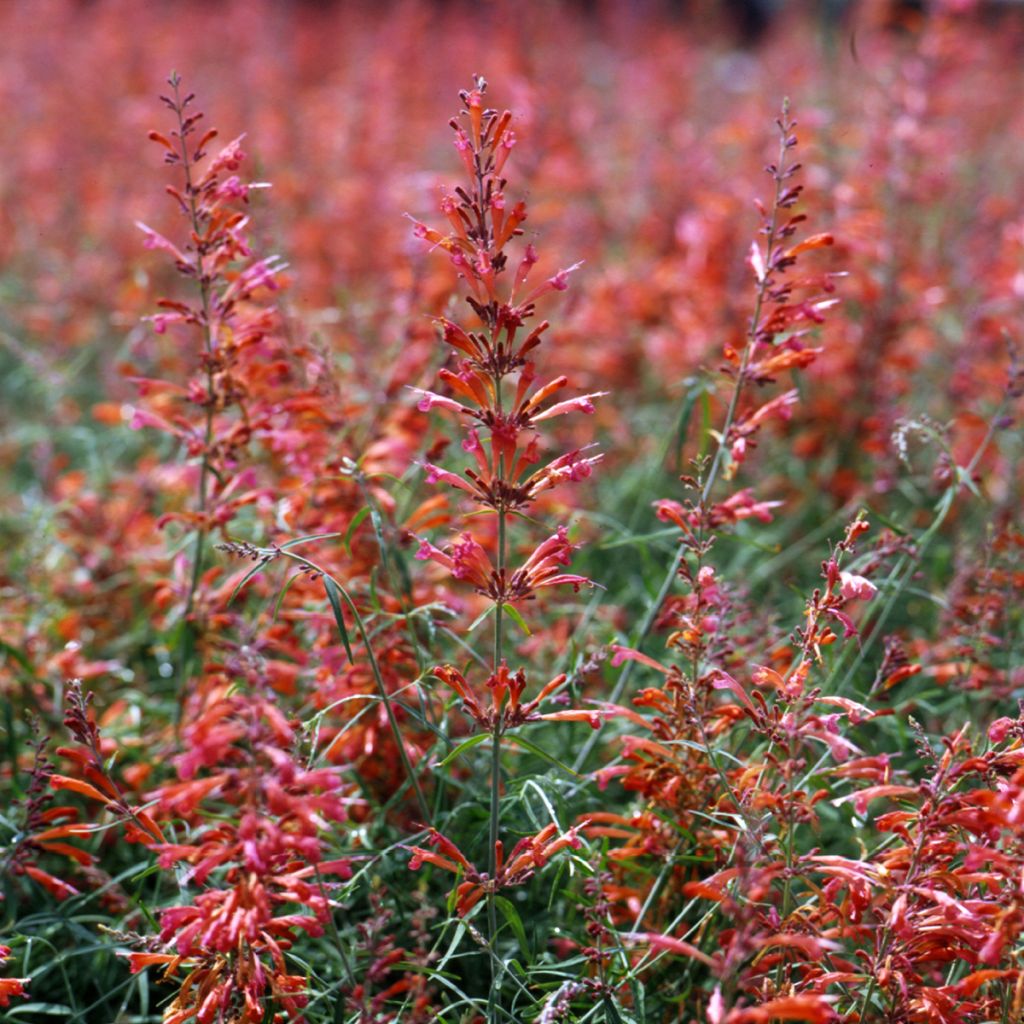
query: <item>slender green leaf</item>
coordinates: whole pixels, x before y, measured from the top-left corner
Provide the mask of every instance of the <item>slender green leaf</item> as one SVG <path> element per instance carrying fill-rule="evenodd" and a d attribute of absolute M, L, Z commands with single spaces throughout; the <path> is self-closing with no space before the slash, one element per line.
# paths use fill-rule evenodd
<path fill-rule="evenodd" d="M 280 550 L 287 550 L 299 545 L 317 540 L 332 539 L 342 536 L 337 532 L 326 532 L 319 534 L 307 535 L 293 539 L 283 544 L 279 545 Z"/>
<path fill-rule="evenodd" d="M 36 679 L 35 671 L 32 664 L 26 655 L 19 649 L 4 640 L 0 639 L 0 651 L 10 657 L 22 668 L 29 678 Z"/>
<path fill-rule="evenodd" d="M 632 535 L 598 545 L 598 550 L 611 550 L 619 547 L 637 545 L 653 540 L 678 537 L 680 532 L 677 527 L 673 527 L 637 535 Z"/>
<path fill-rule="evenodd" d="M 506 739 L 513 742 L 547 762 L 563 771 L 573 778 L 579 779 L 580 775 L 567 765 L 517 733 L 508 733 Z"/>
<path fill-rule="evenodd" d="M 502 606 L 504 610 L 520 628 L 524 632 L 527 637 L 533 635 L 518 610 L 511 604 L 504 603 Z"/>
<path fill-rule="evenodd" d="M 438 768 L 443 768 L 467 751 L 479 745 L 492 737 L 487 733 L 480 733 L 460 743 L 445 756 L 444 759 L 436 763 L 433 767 Z"/>
<path fill-rule="evenodd" d="M 272 623 L 276 623 L 281 606 L 286 595 L 298 578 L 302 576 L 303 572 L 295 572 L 281 589 L 275 602 L 272 617 Z"/>
<path fill-rule="evenodd" d="M 523 955 L 527 962 L 531 963 L 532 959 L 524 926 L 519 914 L 513 904 L 506 898 L 495 894 L 495 902 L 513 931 L 515 935 Z"/>
<path fill-rule="evenodd" d="M 606 1024 L 623 1024 L 622 1019 L 617 1010 L 613 1000 L 606 992 L 603 996 L 603 1005 Z"/>
<path fill-rule="evenodd" d="M 355 532 L 370 512 L 370 506 L 365 504 L 356 514 L 351 521 L 343 539 L 343 544 L 347 554 L 352 557 L 351 542 Z"/>
<path fill-rule="evenodd" d="M 247 571 L 233 589 L 226 604 L 230 605 L 238 594 L 253 577 L 264 569 L 273 560 L 269 555 L 261 558 L 251 569 Z"/>
<path fill-rule="evenodd" d="M 487 607 L 469 626 L 467 629 L 467 633 L 471 633 L 488 617 L 495 612 L 496 605 L 492 604 Z"/>
<path fill-rule="evenodd" d="M 354 658 L 339 599 L 340 589 L 332 578 L 326 575 L 323 578 L 324 585 L 343 644 L 350 663 L 355 664 Z"/>

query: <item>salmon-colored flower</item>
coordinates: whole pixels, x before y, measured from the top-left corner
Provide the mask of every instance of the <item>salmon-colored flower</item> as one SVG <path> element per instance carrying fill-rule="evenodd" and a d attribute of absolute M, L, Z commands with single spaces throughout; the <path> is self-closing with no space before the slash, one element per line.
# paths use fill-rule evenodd
<path fill-rule="evenodd" d="M 579 833 L 590 821 L 586 819 L 560 834 L 557 825 L 551 823 L 533 836 L 525 837 L 518 842 L 506 860 L 501 841 L 496 844 L 495 853 L 496 872 L 492 880 L 486 872 L 480 872 L 453 843 L 434 829 L 429 829 L 427 842 L 437 850 L 416 846 L 406 847 L 412 854 L 409 868 L 416 870 L 426 863 L 460 876 L 465 880 L 456 886 L 456 911 L 462 917 L 488 894 L 523 884 L 559 852 L 567 848 L 579 849 L 581 845 Z"/>
<path fill-rule="evenodd" d="M 472 583 L 476 590 L 498 602 L 516 602 L 531 599 L 537 590 L 546 587 L 567 584 L 577 590 L 583 585 L 592 586 L 593 582 L 583 576 L 561 572 L 562 568 L 569 565 L 572 546 L 568 541 L 566 528 L 560 527 L 556 533 L 541 543 L 522 566 L 510 572 L 506 570 L 497 571 L 482 545 L 468 532 L 464 532 L 446 549 L 439 549 L 428 541 L 422 540 L 416 556 L 419 560 L 433 561 L 448 570 L 455 579 Z"/>

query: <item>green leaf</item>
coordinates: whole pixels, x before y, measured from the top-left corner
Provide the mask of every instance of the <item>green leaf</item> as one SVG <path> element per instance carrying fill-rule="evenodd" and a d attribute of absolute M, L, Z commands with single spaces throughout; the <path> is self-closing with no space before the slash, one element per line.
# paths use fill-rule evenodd
<path fill-rule="evenodd" d="M 382 557 L 386 557 L 386 546 L 384 537 L 383 522 L 378 509 L 375 505 L 371 505 L 370 512 L 371 522 Z"/>
<path fill-rule="evenodd" d="M 496 605 L 490 605 L 473 621 L 467 629 L 467 633 L 471 633 L 489 616 L 495 612 Z"/>
<path fill-rule="evenodd" d="M 966 468 L 958 465 L 956 468 L 956 474 L 958 482 L 965 487 L 977 498 L 983 499 L 983 495 L 977 486 L 971 475 Z"/>
<path fill-rule="evenodd" d="M 66 1019 L 70 1019 L 75 1015 L 72 1007 L 62 1004 L 41 1002 L 15 1004 L 6 1012 L 9 1019 L 32 1013 L 51 1015 L 60 1015 Z"/>
<path fill-rule="evenodd" d="M 323 579 L 324 585 L 343 644 L 350 663 L 355 664 L 347 629 L 345 625 L 339 599 L 340 589 L 332 578 L 325 575 Z"/>
<path fill-rule="evenodd" d="M 673 448 L 674 462 L 677 473 L 681 471 L 684 450 L 694 409 L 699 398 L 707 392 L 703 380 L 691 380 L 690 385 L 681 406 L 674 433 L 674 437 L 670 437 L 665 447 L 666 457 Z"/>
<path fill-rule="evenodd" d="M 445 767 L 463 753 L 491 738 L 488 733 L 480 733 L 460 743 L 443 758 L 432 767 L 437 768 Z"/>
<path fill-rule="evenodd" d="M 467 931 L 465 923 L 461 919 L 456 921 L 456 925 L 452 939 L 447 950 L 439 961 L 435 970 L 439 974 L 443 972 L 450 959 L 455 955 L 462 940 Z M 428 973 L 430 969 L 424 969 L 424 973 Z"/>
<path fill-rule="evenodd" d="M 5 641 L 0 640 L 0 651 L 13 659 L 26 674 L 31 679 L 36 679 L 34 667 L 26 655 L 19 649 Z"/>
<path fill-rule="evenodd" d="M 606 1024 L 623 1024 L 622 1019 L 617 1010 L 612 999 L 607 994 L 603 994 L 603 1005 Z"/>
<path fill-rule="evenodd" d="M 909 532 L 906 527 L 899 524 L 877 509 L 871 509 L 870 518 L 880 522 L 899 536 L 906 536 Z"/>
<path fill-rule="evenodd" d="M 307 535 L 291 540 L 279 546 L 280 550 L 287 550 L 298 545 L 316 540 L 329 539 L 340 537 L 342 535 L 337 532 L 329 532 L 319 534 Z"/>
<path fill-rule="evenodd" d="M 644 534 L 632 535 L 598 545 L 597 550 L 603 551 L 625 546 L 639 545 L 648 541 L 679 536 L 679 529 L 674 527 L 654 531 Z"/>
<path fill-rule="evenodd" d="M 532 963 L 532 958 L 529 948 L 524 926 L 518 912 L 512 903 L 506 898 L 495 894 L 495 904 L 500 910 L 515 934 L 524 958 L 528 963 Z"/>
<path fill-rule="evenodd" d="M 285 596 L 297 579 L 304 575 L 300 570 L 293 575 L 281 589 L 274 606 L 272 617 L 272 623 L 276 623 L 279 612 Z"/>
<path fill-rule="evenodd" d="M 370 509 L 369 505 L 364 505 L 355 515 L 349 525 L 344 535 L 343 544 L 347 554 L 351 557 L 351 541 L 355 532 L 369 513 Z"/>
<path fill-rule="evenodd" d="M 709 446 L 708 440 L 712 432 L 710 424 L 711 422 L 711 394 L 706 388 L 701 395 L 701 408 L 702 418 L 699 445 L 697 457 L 702 458 L 707 454 Z"/>
<path fill-rule="evenodd" d="M 261 557 L 259 561 L 246 573 L 233 589 L 229 598 L 227 604 L 230 605 L 249 580 L 264 569 L 272 561 L 272 557 Z"/>
<path fill-rule="evenodd" d="M 510 733 L 506 735 L 506 739 L 515 743 L 552 765 L 557 767 L 568 774 L 571 778 L 578 779 L 582 777 L 579 774 L 566 764 L 549 754 L 541 748 L 517 734 Z"/>
<path fill-rule="evenodd" d="M 503 610 L 507 613 L 526 635 L 528 637 L 532 635 L 530 630 L 518 610 L 512 605 L 507 603 L 502 605 Z"/>

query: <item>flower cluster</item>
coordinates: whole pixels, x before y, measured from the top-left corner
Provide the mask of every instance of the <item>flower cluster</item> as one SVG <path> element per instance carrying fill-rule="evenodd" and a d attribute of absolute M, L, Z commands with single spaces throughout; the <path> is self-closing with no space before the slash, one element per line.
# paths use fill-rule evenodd
<path fill-rule="evenodd" d="M 451 228 L 445 234 L 417 222 L 415 234 L 446 253 L 471 293 L 466 297 L 479 325 L 467 330 L 445 317 L 438 322 L 442 339 L 460 355 L 457 370 L 441 369 L 440 379 L 457 398 L 419 388 L 421 411 L 441 406 L 470 422 L 461 449 L 473 456 L 473 465 L 457 473 L 426 462 L 428 480 L 452 485 L 497 518 L 497 550 L 493 558 L 485 542 L 466 529 L 444 549 L 422 539 L 416 558 L 441 565 L 456 580 L 467 582 L 494 604 L 499 652 L 487 685 L 493 696 L 492 711 L 485 713 L 462 675 L 449 666 L 437 670 L 437 676 L 457 690 L 471 716 L 497 734 L 509 724 L 521 724 L 556 686 L 548 686 L 536 700 L 520 708 L 523 672 L 510 673 L 500 653 L 502 616 L 507 606 L 532 598 L 540 588 L 569 584 L 576 590 L 593 584 L 583 576 L 565 572 L 572 548 L 564 525 L 535 548 L 516 569 L 507 565 L 506 523 L 510 513 L 526 513 L 546 489 L 587 477 L 601 457 L 573 449 L 534 469 L 542 459 L 537 423 L 571 411 L 593 412 L 597 392 L 550 404 L 550 398 L 570 383 L 564 375 L 536 388 L 533 355 L 549 325 L 546 320 L 521 338 L 520 332 L 535 313 L 537 301 L 547 293 L 566 290 L 570 270 L 560 270 L 522 298 L 517 298 L 539 258 L 533 244 L 527 245 L 513 273 L 509 246 L 521 234 L 527 206 L 521 200 L 506 210 L 507 181 L 502 172 L 515 141 L 511 115 L 484 106 L 485 80 L 477 79 L 473 89 L 461 94 L 464 110 L 452 123 L 456 146 L 470 179 L 444 195 L 440 206 Z M 511 703 L 503 711 L 506 693 Z"/>
<path fill-rule="evenodd" d="M 427 841 L 435 850 L 417 846 L 408 847 L 413 855 L 409 865 L 414 870 L 427 863 L 465 878 L 455 888 L 456 910 L 461 915 L 466 915 L 484 896 L 492 896 L 502 889 L 521 885 L 527 881 L 555 855 L 565 849 L 579 849 L 581 845 L 579 830 L 587 824 L 585 821 L 561 833 L 556 824 L 549 824 L 537 833 L 520 839 L 506 858 L 501 840 L 497 842 L 494 851 L 494 869 L 492 873 L 478 871 L 454 843 L 431 828 Z"/>
<path fill-rule="evenodd" d="M 500 286 L 511 265 L 507 246 L 521 234 L 527 206 L 520 200 L 506 217 L 504 165 L 515 139 L 511 114 L 484 108 L 485 82 L 479 78 L 474 89 L 463 94 L 465 128 L 453 119 L 456 146 L 469 173 L 469 182 L 444 195 L 441 206 L 452 227 L 447 235 L 417 223 L 416 234 L 446 252 L 471 292 L 467 299 L 480 325 L 470 331 L 443 317 L 438 324 L 443 340 L 462 356 L 455 371 L 443 367 L 438 376 L 455 397 L 417 388 L 422 412 L 440 406 L 471 422 L 461 448 L 473 456 L 473 465 L 458 473 L 425 462 L 428 480 L 447 484 L 469 495 L 475 503 L 501 516 L 530 509 L 541 493 L 562 483 L 585 479 L 602 456 L 571 450 L 534 469 L 543 459 L 537 424 L 570 411 L 594 412 L 595 393 L 550 403 L 551 397 L 570 384 L 563 374 L 535 388 L 536 368 L 531 357 L 549 326 L 546 320 L 521 338 L 518 333 L 535 314 L 536 303 L 545 293 L 566 290 L 570 270 L 561 270 L 520 300 L 515 297 L 539 259 L 534 246 L 528 244 L 506 291 Z M 568 564 L 569 547 L 564 526 L 506 580 L 503 554 L 499 580 L 481 544 L 466 531 L 447 554 L 424 542 L 418 557 L 438 561 L 458 579 L 468 579 L 495 601 L 522 600 L 537 586 L 566 582 L 579 586 L 585 579 L 557 574 L 553 566 Z M 514 377 L 514 391 L 505 381 Z"/>
<path fill-rule="evenodd" d="M 210 157 L 207 148 L 217 136 L 217 129 L 201 130 L 202 113 L 192 110 L 194 94 L 182 94 L 178 76 L 169 79 L 173 94 L 162 98 L 178 123 L 169 135 L 153 130 L 149 137 L 163 149 L 165 163 L 180 169 L 182 182 L 167 189 L 189 226 L 189 241 L 183 248 L 141 222 L 146 247 L 169 253 L 178 272 L 194 285 L 197 295 L 193 303 L 172 299 L 160 300 L 162 311 L 150 318 L 157 335 L 181 326 L 199 332 L 198 374 L 179 388 L 148 379 L 138 381 L 140 394 L 151 406 L 135 409 L 132 427 L 155 427 L 181 439 L 191 457 L 200 460 L 199 507 L 192 513 L 180 513 L 180 518 L 201 533 L 230 522 L 249 490 L 237 467 L 239 456 L 255 433 L 265 428 L 266 409 L 250 409 L 250 374 L 281 373 L 280 354 L 274 334 L 278 327 L 276 310 L 261 298 L 278 290 L 282 264 L 275 258 L 256 257 L 245 234 L 249 219 L 244 211 L 252 189 L 265 186 L 241 181 L 237 173 L 246 157 L 238 137 Z M 198 418 L 189 413 L 190 407 L 199 411 Z"/>
<path fill-rule="evenodd" d="M 188 865 L 178 879 L 201 888 L 191 903 L 162 910 L 160 939 L 175 950 L 156 959 L 150 953 L 133 962 L 136 969 L 149 963 L 167 963 L 165 974 L 186 970 L 177 1002 L 181 1020 L 225 1011 L 240 996 L 246 1009 L 240 1020 L 261 1021 L 268 996 L 294 1017 L 305 1001 L 305 978 L 287 972 L 284 955 L 298 931 L 320 937 L 333 908 L 323 876 L 350 877 L 349 860 L 328 858 L 322 833 L 347 817 L 352 801 L 336 767 L 305 767 L 287 752 L 295 746 L 295 728 L 267 697 L 255 693 L 231 692 L 226 678 L 208 680 L 203 710 L 184 732 L 186 751 L 175 762 L 180 779 L 152 793 L 159 813 L 191 823 L 190 841 L 156 845 L 159 866 L 166 870 Z"/>
<path fill-rule="evenodd" d="M 427 479 L 454 487 L 497 521 L 489 543 L 466 528 L 444 549 L 422 539 L 416 558 L 441 565 L 455 580 L 466 582 L 491 602 L 494 619 L 493 658 L 485 685 L 490 692 L 489 707 L 461 671 L 449 665 L 436 667 L 433 674 L 458 694 L 464 711 L 491 742 L 491 789 L 487 873 L 477 872 L 452 842 L 433 829 L 430 840 L 441 847 L 439 855 L 414 847 L 413 867 L 425 861 L 454 872 L 464 868 L 468 879 L 457 888 L 456 907 L 463 915 L 486 896 L 490 941 L 497 937 L 496 894 L 499 888 L 522 884 L 561 848 L 579 845 L 575 830 L 556 840 L 554 825 L 519 843 L 505 863 L 500 832 L 501 739 L 509 730 L 541 719 L 586 721 L 599 726 L 602 714 L 595 711 L 538 712 L 539 705 L 562 685 L 566 677 L 558 675 L 531 700 L 521 701 L 527 685 L 524 669 L 510 670 L 505 653 L 504 619 L 543 588 L 570 585 L 574 591 L 593 584 L 584 576 L 567 572 L 572 546 L 562 524 L 515 568 L 509 568 L 509 516 L 527 517 L 545 491 L 588 477 L 601 456 L 574 449 L 544 462 L 538 424 L 573 411 L 593 413 L 598 392 L 551 402 L 570 382 L 564 374 L 538 386 L 533 356 L 549 326 L 547 320 L 521 336 L 543 295 L 566 290 L 571 269 L 559 271 L 522 295 L 539 255 L 529 243 L 516 263 L 509 254 L 527 216 L 526 203 L 507 200 L 504 168 L 515 141 L 512 114 L 485 107 L 486 81 L 477 77 L 473 89 L 460 94 L 464 110 L 450 123 L 468 181 L 445 193 L 440 204 L 450 229 L 444 233 L 417 222 L 415 234 L 446 254 L 469 291 L 467 299 L 477 322 L 471 330 L 443 317 L 438 323 L 441 338 L 456 353 L 456 369 L 443 368 L 438 375 L 447 393 L 416 388 L 421 412 L 438 407 L 457 414 L 467 427 L 461 448 L 474 462 L 460 473 L 426 462 Z M 492 1004 L 497 997 L 502 979 L 492 963 Z"/>

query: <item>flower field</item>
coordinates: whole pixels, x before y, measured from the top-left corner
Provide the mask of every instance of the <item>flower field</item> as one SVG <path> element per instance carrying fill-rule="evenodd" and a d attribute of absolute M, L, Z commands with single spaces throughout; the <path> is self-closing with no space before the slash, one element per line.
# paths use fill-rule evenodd
<path fill-rule="evenodd" d="M 1024 1019 L 1024 478 L 1024 8 L 1012 3 L 733 4 L 438 2 L 11 0 L 0 11 L 0 806 L 0 1019 L 14 1023 L 207 1024 L 533 1024 L 1020 1024 Z"/>

